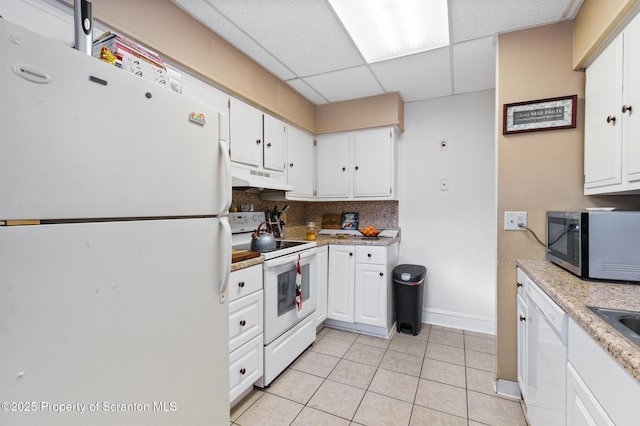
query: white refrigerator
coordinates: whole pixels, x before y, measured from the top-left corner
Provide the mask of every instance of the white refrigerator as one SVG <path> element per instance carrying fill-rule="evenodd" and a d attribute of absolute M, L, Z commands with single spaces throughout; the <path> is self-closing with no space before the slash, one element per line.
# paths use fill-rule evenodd
<path fill-rule="evenodd" d="M 226 214 L 230 205 L 231 182 L 225 119 L 218 111 L 122 70 L 0 19 L 0 403 L 0 424 L 186 424 L 229 425 L 228 305 L 225 299 L 231 260 L 231 236 Z"/>

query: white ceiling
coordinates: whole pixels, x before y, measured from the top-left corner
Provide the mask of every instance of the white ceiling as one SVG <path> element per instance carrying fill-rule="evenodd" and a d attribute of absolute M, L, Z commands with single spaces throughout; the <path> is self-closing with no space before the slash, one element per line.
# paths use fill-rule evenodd
<path fill-rule="evenodd" d="M 583 0 L 449 0 L 449 26 L 451 46 L 372 64 L 366 63 L 333 11 L 327 0 L 171 0 L 272 73 L 285 81 L 314 104 L 322 104 L 395 92 L 399 92 L 404 102 L 408 102 L 495 88 L 495 36 L 500 33 L 573 19 Z"/>

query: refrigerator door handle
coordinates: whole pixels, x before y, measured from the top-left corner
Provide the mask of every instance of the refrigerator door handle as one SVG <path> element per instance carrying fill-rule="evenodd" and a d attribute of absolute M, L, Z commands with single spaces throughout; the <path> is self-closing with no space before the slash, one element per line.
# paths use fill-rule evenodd
<path fill-rule="evenodd" d="M 230 277 L 231 261 L 230 255 L 228 258 L 225 258 L 224 265 L 224 273 L 222 278 L 222 282 L 220 286 L 220 304 L 224 304 L 226 301 L 226 294 Z M 219 220 L 224 229 L 224 253 L 231 253 L 231 230 L 227 217 L 223 217 Z"/>
<path fill-rule="evenodd" d="M 232 200 L 231 167 L 230 155 L 227 140 L 228 131 L 223 131 L 222 129 L 224 117 L 222 114 L 218 114 L 220 126 L 219 129 L 220 133 L 219 140 L 219 146 L 224 163 L 224 191 L 223 191 L 225 198 L 224 204 L 222 209 L 217 215 L 226 215 L 230 208 Z"/>

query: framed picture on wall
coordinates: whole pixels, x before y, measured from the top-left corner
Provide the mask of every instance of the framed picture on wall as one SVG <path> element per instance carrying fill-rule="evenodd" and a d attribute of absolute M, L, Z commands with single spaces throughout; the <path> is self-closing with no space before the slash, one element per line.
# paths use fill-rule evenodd
<path fill-rule="evenodd" d="M 503 111 L 503 134 L 509 134 L 549 130 L 572 128 L 576 128 L 576 117 L 577 95 L 568 96 L 515 103 L 505 104 Z"/>

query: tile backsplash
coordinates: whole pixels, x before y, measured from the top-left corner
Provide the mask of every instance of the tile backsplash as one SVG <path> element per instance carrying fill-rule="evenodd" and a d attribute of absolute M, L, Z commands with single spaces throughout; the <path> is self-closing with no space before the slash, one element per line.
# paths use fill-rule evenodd
<path fill-rule="evenodd" d="M 286 204 L 291 205 L 286 214 L 286 227 L 294 227 L 305 226 L 307 222 L 315 222 L 318 229 L 320 229 L 323 214 L 349 212 L 359 212 L 360 225 L 372 225 L 384 229 L 398 228 L 398 201 L 351 201 L 317 202 L 295 201 L 282 201 L 278 202 L 261 200 L 258 193 L 247 192 L 240 190 L 233 190 L 232 199 L 232 206 L 237 206 L 240 211 L 240 205 L 253 204 L 255 211 L 272 211 L 275 205 L 280 211 Z"/>

